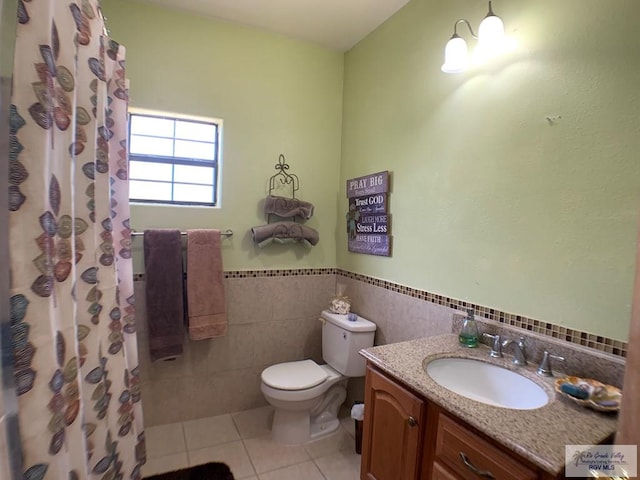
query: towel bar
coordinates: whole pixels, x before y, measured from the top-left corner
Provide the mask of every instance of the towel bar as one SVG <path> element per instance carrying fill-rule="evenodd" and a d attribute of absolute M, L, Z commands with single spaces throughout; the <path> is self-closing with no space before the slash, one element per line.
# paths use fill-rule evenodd
<path fill-rule="evenodd" d="M 222 237 L 223 236 L 227 236 L 229 237 L 233 235 L 233 231 L 231 229 L 227 229 L 227 230 L 221 232 Z M 144 232 L 140 232 L 133 230 L 132 229 L 131 235 L 132 237 L 143 236 L 144 236 Z M 184 231 L 181 231 L 180 234 L 186 237 L 187 233 L 188 232 Z"/>

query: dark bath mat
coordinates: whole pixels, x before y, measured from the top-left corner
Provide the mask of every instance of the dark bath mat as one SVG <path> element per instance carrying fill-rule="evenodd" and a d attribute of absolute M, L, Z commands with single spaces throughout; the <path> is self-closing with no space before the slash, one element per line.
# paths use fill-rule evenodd
<path fill-rule="evenodd" d="M 146 477 L 145 480 L 234 480 L 234 476 L 229 468 L 226 464 L 218 462 L 211 462 L 206 464 L 201 465 L 180 470 L 150 477 Z"/>

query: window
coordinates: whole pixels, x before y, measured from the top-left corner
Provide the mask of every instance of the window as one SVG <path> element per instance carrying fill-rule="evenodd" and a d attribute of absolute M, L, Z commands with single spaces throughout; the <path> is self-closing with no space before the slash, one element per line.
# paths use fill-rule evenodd
<path fill-rule="evenodd" d="M 135 202 L 216 206 L 218 202 L 219 144 L 221 120 L 191 118 L 133 111 L 129 115 L 129 176 L 130 200 Z"/>

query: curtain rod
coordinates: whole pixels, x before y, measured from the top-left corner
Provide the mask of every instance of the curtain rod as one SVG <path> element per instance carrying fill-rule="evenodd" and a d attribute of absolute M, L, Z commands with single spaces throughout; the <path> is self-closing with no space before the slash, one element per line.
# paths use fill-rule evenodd
<path fill-rule="evenodd" d="M 233 231 L 230 229 L 228 229 L 224 231 L 220 231 L 222 236 L 227 236 L 229 237 L 233 235 Z M 144 232 L 140 232 L 133 230 L 132 229 L 131 235 L 132 237 L 143 236 L 144 236 Z M 184 231 L 179 232 L 182 236 L 186 236 L 188 232 Z"/>

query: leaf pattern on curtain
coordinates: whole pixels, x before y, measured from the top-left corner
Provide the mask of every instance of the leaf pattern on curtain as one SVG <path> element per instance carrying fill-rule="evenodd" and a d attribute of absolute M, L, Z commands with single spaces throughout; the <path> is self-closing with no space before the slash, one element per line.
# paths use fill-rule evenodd
<path fill-rule="evenodd" d="M 12 104 L 10 114 L 9 202 L 10 216 L 9 235 L 11 259 L 11 323 L 24 464 L 24 480 L 97 478 L 102 480 L 139 479 L 145 453 L 135 321 L 128 195 L 127 131 L 128 93 L 123 46 L 103 35 L 104 23 L 96 0 L 19 0 Z"/>
<path fill-rule="evenodd" d="M 19 141 L 17 135 L 20 129 L 25 126 L 25 121 L 17 111 L 15 105 L 11 105 L 10 112 L 10 133 L 9 164 L 9 207 L 10 211 L 18 211 L 26 199 L 20 190 L 20 186 L 28 177 L 28 173 L 24 166 L 19 160 L 19 156 L 24 147 Z"/>

